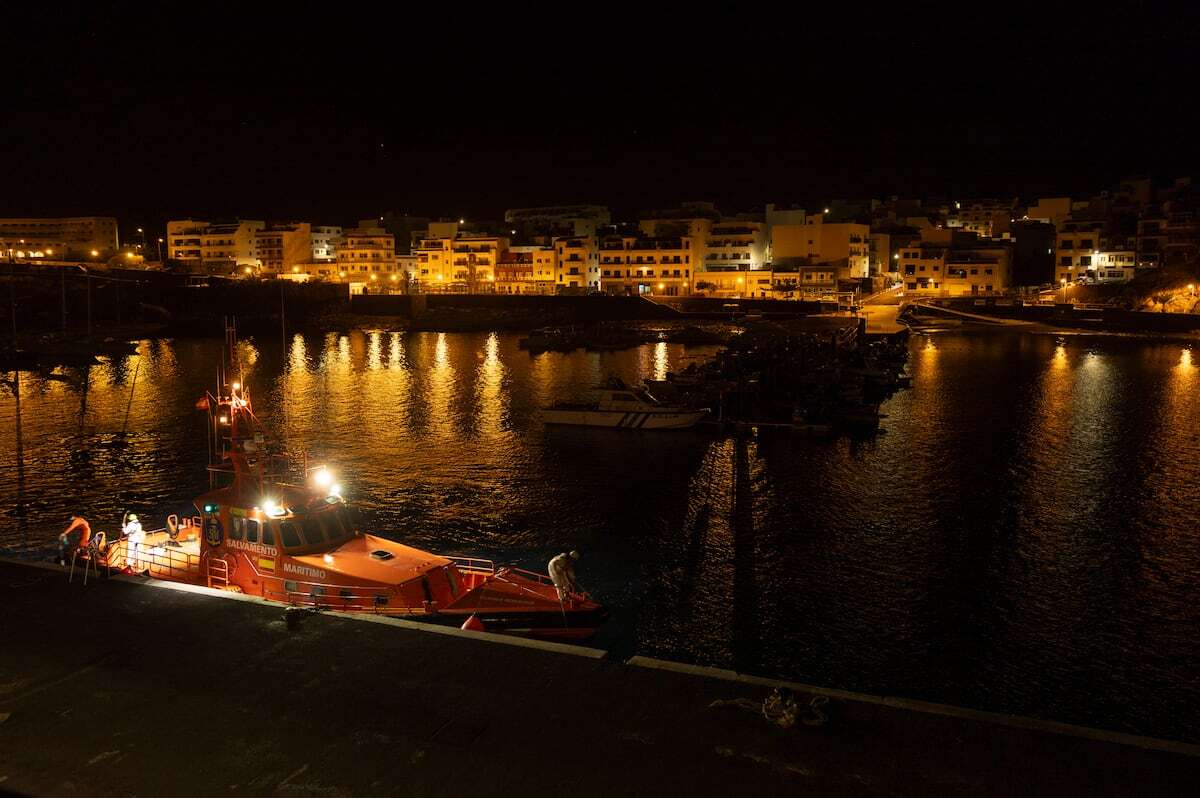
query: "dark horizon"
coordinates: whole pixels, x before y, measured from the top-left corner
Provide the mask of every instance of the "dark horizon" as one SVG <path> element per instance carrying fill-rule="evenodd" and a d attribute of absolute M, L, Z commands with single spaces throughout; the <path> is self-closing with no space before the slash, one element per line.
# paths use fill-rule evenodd
<path fill-rule="evenodd" d="M 751 16 L 733 6 L 715 12 L 516 16 L 499 12 L 447 20 L 423 14 L 342 17 L 317 4 L 291 4 L 285 14 L 218 4 L 201 15 L 119 2 L 110 8 L 7 9 L 5 27 L 20 34 L 5 54 L 20 82 L 6 110 L 0 215 L 115 215 L 127 226 L 187 217 L 291 218 L 342 224 L 388 212 L 498 219 L 508 207 L 587 203 L 609 205 L 617 218 L 690 200 L 711 200 L 724 212 L 840 198 L 1092 195 L 1131 173 L 1166 179 L 1194 173 L 1200 160 L 1195 94 L 1197 10 L 1158 15 L 1136 2 L 1074 15 L 1067 6 L 1011 5 L 983 20 L 961 20 L 920 2 L 897 10 L 799 11 Z"/>

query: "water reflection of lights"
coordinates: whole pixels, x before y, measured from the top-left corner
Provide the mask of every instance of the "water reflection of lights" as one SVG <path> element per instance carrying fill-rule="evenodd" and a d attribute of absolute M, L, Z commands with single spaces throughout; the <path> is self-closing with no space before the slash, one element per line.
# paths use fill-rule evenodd
<path fill-rule="evenodd" d="M 504 367 L 499 356 L 499 336 L 494 332 L 489 335 L 485 345 L 484 358 L 478 370 L 477 396 L 479 401 L 481 429 L 487 434 L 494 435 L 500 431 L 505 401 L 502 386 Z"/>
<path fill-rule="evenodd" d="M 397 332 L 390 333 L 389 362 L 392 369 L 402 368 L 405 364 L 401 341 L 401 334 Z"/>
<path fill-rule="evenodd" d="M 369 335 L 367 358 L 367 367 L 372 371 L 378 371 L 381 367 L 381 333 L 378 331 L 372 331 Z"/>
<path fill-rule="evenodd" d="M 1193 371 L 1192 353 L 1190 347 L 1186 347 L 1181 350 L 1178 369 L 1182 373 L 1187 374 Z"/>
<path fill-rule="evenodd" d="M 654 352 L 654 380 L 666 380 L 668 369 L 668 354 L 666 342 L 660 342 L 655 345 Z"/>

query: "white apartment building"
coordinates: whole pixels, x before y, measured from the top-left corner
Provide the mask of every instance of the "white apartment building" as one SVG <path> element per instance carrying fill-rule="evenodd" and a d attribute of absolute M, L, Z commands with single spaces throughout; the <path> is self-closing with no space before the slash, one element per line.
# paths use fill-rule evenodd
<path fill-rule="evenodd" d="M 337 246 L 343 230 L 340 226 L 317 225 L 311 227 L 312 257 L 313 262 L 326 262 L 336 260 Z"/>
<path fill-rule="evenodd" d="M 762 269 L 770 260 L 766 222 L 733 220 L 711 224 L 706 241 L 703 263 L 703 271 L 733 271 Z"/>

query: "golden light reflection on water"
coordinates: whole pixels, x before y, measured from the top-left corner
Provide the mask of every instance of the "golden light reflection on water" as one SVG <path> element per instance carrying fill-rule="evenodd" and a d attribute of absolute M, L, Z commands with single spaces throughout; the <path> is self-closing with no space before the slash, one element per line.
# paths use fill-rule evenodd
<path fill-rule="evenodd" d="M 382 363 L 381 356 L 381 333 L 378 331 L 373 331 L 369 333 L 367 353 L 367 368 L 372 371 L 378 371 L 381 367 Z"/>
<path fill-rule="evenodd" d="M 1042 371 L 1038 384 L 1038 397 L 1030 429 L 1030 438 L 1040 440 L 1048 440 L 1052 442 L 1050 449 L 1039 449 L 1039 451 L 1056 451 L 1061 455 L 1063 439 L 1069 433 L 1074 399 L 1074 384 L 1069 356 L 1064 344 L 1058 342 L 1046 367 Z"/>
<path fill-rule="evenodd" d="M 454 388 L 456 383 L 456 372 L 450 361 L 446 333 L 437 333 L 434 341 L 432 362 L 428 372 L 427 384 L 428 404 L 428 419 L 431 427 L 445 431 L 452 429 L 453 401 Z"/>
<path fill-rule="evenodd" d="M 487 437 L 496 437 L 502 430 L 502 424 L 505 408 L 505 396 L 502 389 L 504 370 L 499 354 L 499 339 L 497 334 L 493 332 L 487 338 L 484 349 L 484 357 L 478 369 L 476 387 L 476 395 L 480 418 L 480 432 Z"/>
<path fill-rule="evenodd" d="M 390 333 L 389 352 L 389 366 L 394 370 L 404 368 L 407 364 L 401 337 L 401 333 L 397 332 Z"/>
<path fill-rule="evenodd" d="M 668 351 L 666 342 L 663 341 L 656 344 L 654 348 L 654 368 L 653 372 L 655 380 L 665 380 L 668 372 Z"/>

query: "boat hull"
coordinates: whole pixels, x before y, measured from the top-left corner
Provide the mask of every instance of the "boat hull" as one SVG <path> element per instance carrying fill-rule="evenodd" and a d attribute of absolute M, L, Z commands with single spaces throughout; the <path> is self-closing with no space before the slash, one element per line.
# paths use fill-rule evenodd
<path fill-rule="evenodd" d="M 682 429 L 692 427 L 704 417 L 707 411 L 618 411 L 550 408 L 544 411 L 545 423 L 558 425 L 634 429 Z"/>

